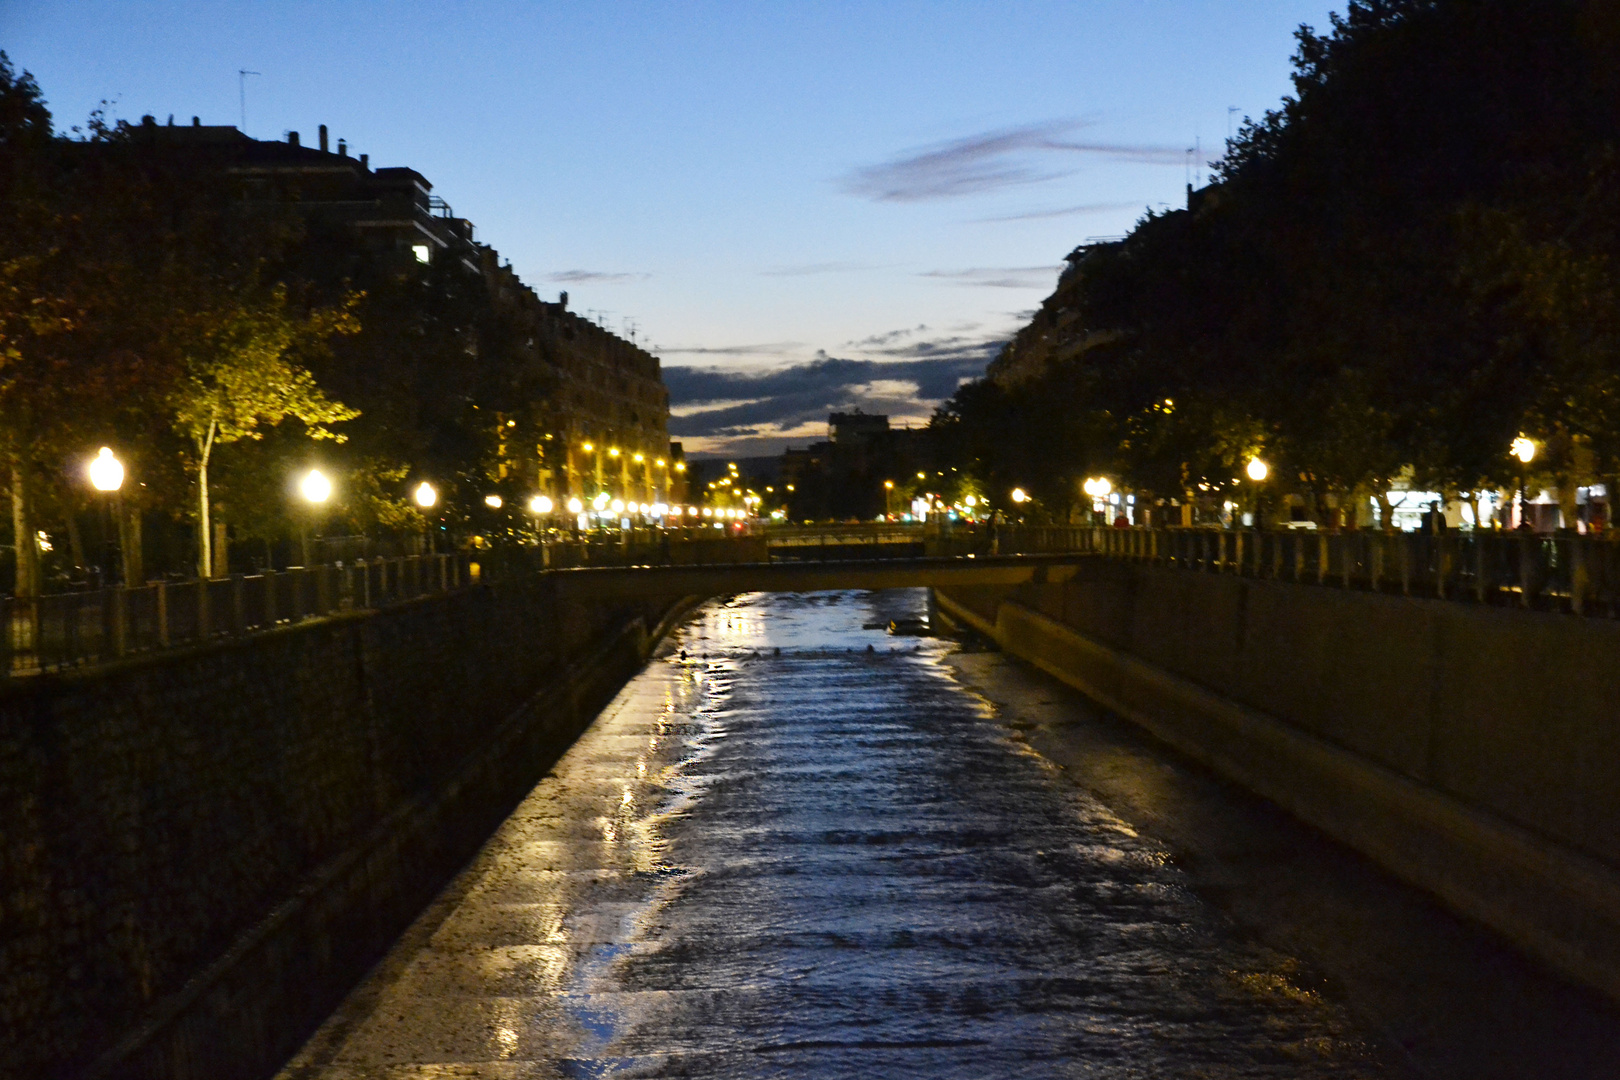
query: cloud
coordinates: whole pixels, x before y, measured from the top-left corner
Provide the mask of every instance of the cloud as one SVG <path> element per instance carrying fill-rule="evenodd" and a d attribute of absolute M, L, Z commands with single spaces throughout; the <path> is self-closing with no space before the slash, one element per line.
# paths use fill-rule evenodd
<path fill-rule="evenodd" d="M 1031 267 L 989 268 L 971 268 L 956 270 L 937 270 L 921 272 L 919 276 L 950 281 L 961 285 L 978 287 L 1031 288 L 1052 287 L 1061 267 L 1054 265 Z"/>
<path fill-rule="evenodd" d="M 818 353 L 816 360 L 760 372 L 708 367 L 664 367 L 663 374 L 671 395 L 670 435 L 675 438 L 700 440 L 695 447 L 737 453 L 744 440 L 770 439 L 777 450 L 796 437 L 802 444 L 806 431 L 818 439 L 830 412 L 856 408 L 920 425 L 966 379 L 979 377 L 1002 343 L 981 339 L 950 338 L 939 341 L 896 342 L 886 347 L 887 352 L 914 354 L 904 359 L 850 359 Z"/>
<path fill-rule="evenodd" d="M 1060 161 L 1077 155 L 1142 164 L 1179 165 L 1185 161 L 1186 148 L 1077 141 L 1066 137 L 1089 124 L 1067 119 L 994 130 L 922 148 L 877 164 L 860 167 L 843 176 L 839 185 L 848 193 L 875 201 L 912 202 L 966 197 L 1051 180 L 1074 173 L 1074 165 Z"/>
<path fill-rule="evenodd" d="M 760 276 L 785 277 L 794 277 L 868 270 L 881 268 L 871 264 L 848 262 L 825 262 L 768 268 L 757 271 Z"/>
<path fill-rule="evenodd" d="M 1046 210 L 1037 210 L 976 219 L 974 223 L 1002 223 L 1027 220 L 1040 220 L 1108 212 L 1138 208 L 1140 204 L 1135 202 L 1089 204 Z"/>
<path fill-rule="evenodd" d="M 575 269 L 547 274 L 547 280 L 559 283 L 591 283 L 614 284 L 644 280 L 650 277 L 648 273 L 608 272 Z"/>
<path fill-rule="evenodd" d="M 680 346 L 660 348 L 658 352 L 660 356 L 683 355 L 727 356 L 732 357 L 767 356 L 780 356 L 800 353 L 804 346 L 799 343 L 789 342 L 770 343 L 727 346 Z"/>

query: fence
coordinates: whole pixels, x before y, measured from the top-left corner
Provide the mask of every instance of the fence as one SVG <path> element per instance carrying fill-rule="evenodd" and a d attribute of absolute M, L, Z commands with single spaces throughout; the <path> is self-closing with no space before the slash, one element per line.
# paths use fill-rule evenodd
<path fill-rule="evenodd" d="M 431 555 L 361 560 L 345 565 L 325 565 L 217 579 L 183 581 L 0 600 L 0 616 L 6 629 L 2 670 L 15 674 L 58 669 L 253 632 L 343 610 L 372 608 L 455 587 L 472 574 L 471 560 L 465 555 Z"/>
<path fill-rule="evenodd" d="M 1620 618 L 1620 542 L 1606 537 L 1523 532 L 1457 531 L 1436 534 L 1366 531 L 1064 528 L 1015 527 L 998 530 L 993 547 L 1000 553 L 1079 552 L 1208 572 L 1397 594 Z"/>
<path fill-rule="evenodd" d="M 549 568 L 648 565 L 682 561 L 728 561 L 724 555 L 709 557 L 716 543 L 727 545 L 727 531 L 695 526 L 690 528 L 624 530 L 612 539 L 590 538 L 476 552 L 362 558 L 276 572 L 51 594 L 28 598 L 0 597 L 0 624 L 6 631 L 0 646 L 0 677 L 57 670 L 256 632 L 345 610 L 369 610 L 480 580 L 503 580 Z"/>

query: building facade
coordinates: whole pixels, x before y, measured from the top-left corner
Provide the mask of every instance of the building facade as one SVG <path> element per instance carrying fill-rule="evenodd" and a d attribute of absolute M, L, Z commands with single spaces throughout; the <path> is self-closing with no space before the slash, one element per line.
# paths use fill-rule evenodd
<path fill-rule="evenodd" d="M 472 222 L 457 216 L 423 175 L 407 167 L 372 168 L 367 154 L 352 155 L 345 139 L 331 146 L 326 125 L 320 125 L 315 146 L 305 145 L 297 131 L 275 141 L 253 139 L 232 126 L 158 124 L 146 116 L 138 135 L 193 158 L 233 179 L 243 199 L 288 205 L 328 235 L 348 235 L 372 259 L 401 266 L 450 263 L 482 278 L 490 300 L 507 325 L 517 328 L 515 344 L 523 363 L 535 365 L 549 389 L 545 400 L 534 404 L 542 434 L 534 447 L 505 438 L 505 418 L 491 417 L 498 438 L 501 479 L 513 474 L 564 508 L 572 498 L 588 503 L 600 495 L 646 505 L 669 501 L 685 461 L 674 456 L 667 434 L 668 398 L 657 357 L 594 322 L 569 311 L 566 292 L 554 302 L 542 300 L 491 247 L 478 241 Z"/>

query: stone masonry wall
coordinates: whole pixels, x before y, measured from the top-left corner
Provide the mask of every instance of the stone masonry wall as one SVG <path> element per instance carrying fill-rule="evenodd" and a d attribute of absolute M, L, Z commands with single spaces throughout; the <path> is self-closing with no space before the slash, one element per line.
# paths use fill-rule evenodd
<path fill-rule="evenodd" d="M 247 639 L 74 675 L 38 677 L 0 690 L 0 1076 L 79 1076 L 99 1058 L 103 1075 L 258 1076 L 312 1024 L 567 745 L 600 704 L 632 670 L 639 656 L 559 705 L 553 718 L 536 695 L 632 619 L 643 630 L 668 604 L 599 608 L 554 603 L 547 581 L 539 579 L 428 598 L 384 612 L 344 616 Z M 330 936 L 319 918 L 290 946 L 278 946 L 311 985 L 274 988 L 274 1006 L 253 1014 L 255 988 L 237 985 L 222 1010 L 258 1015 L 257 1030 L 200 1037 L 256 1046 L 205 1048 L 161 1034 L 186 1010 L 176 1003 L 244 934 L 312 891 L 311 875 L 326 874 L 348 853 L 370 859 L 409 812 L 420 816 L 527 702 L 545 730 L 508 738 L 526 757 L 488 770 L 490 791 L 456 789 L 426 832 L 390 854 L 388 866 L 358 871 L 382 911 L 334 913 L 346 932 Z"/>

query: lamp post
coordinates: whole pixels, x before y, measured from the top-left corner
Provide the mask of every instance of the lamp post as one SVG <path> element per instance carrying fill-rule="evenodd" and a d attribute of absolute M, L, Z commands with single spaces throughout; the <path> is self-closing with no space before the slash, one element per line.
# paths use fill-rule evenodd
<path fill-rule="evenodd" d="M 1093 477 L 1085 480 L 1082 485 L 1083 491 L 1093 499 L 1092 512 L 1093 524 L 1096 524 L 1096 516 L 1098 504 L 1107 498 L 1112 490 L 1111 482 L 1105 477 Z M 1109 524 L 1105 520 L 1104 524 Z"/>
<path fill-rule="evenodd" d="M 1260 485 L 1265 481 L 1269 474 L 1269 467 L 1265 461 L 1256 456 L 1250 459 L 1245 468 L 1246 475 L 1256 485 L 1255 498 L 1255 519 L 1254 524 L 1257 529 L 1263 527 L 1263 523 L 1261 503 L 1263 495 Z"/>
<path fill-rule="evenodd" d="M 1519 521 L 1518 528 L 1525 531 L 1531 529 L 1527 514 L 1527 467 L 1533 460 L 1536 455 L 1536 444 L 1529 438 L 1521 434 L 1514 439 L 1510 447 L 1511 454 L 1520 462 L 1518 500 Z"/>
<path fill-rule="evenodd" d="M 298 483 L 298 492 L 309 507 L 309 515 L 312 521 L 301 522 L 300 529 L 301 559 L 303 567 L 311 566 L 310 559 L 308 529 L 313 520 L 318 520 L 319 511 L 331 495 L 332 487 L 331 482 L 320 469 L 311 469 L 301 477 Z"/>
<path fill-rule="evenodd" d="M 884 480 L 885 498 L 885 519 L 892 518 L 892 496 L 894 488 L 894 484 L 893 480 Z"/>
<path fill-rule="evenodd" d="M 434 507 L 438 500 L 438 493 L 431 483 L 424 480 L 413 490 L 413 501 L 422 513 L 424 523 L 423 530 L 423 543 L 424 553 L 431 553 L 432 546 L 427 517 L 427 511 Z"/>
<path fill-rule="evenodd" d="M 103 503 L 104 512 L 102 565 L 98 569 L 105 583 L 113 583 L 116 564 L 113 549 L 115 542 L 104 522 L 108 513 L 115 519 L 117 531 L 117 545 L 121 552 L 124 548 L 124 527 L 120 492 L 124 478 L 124 467 L 110 448 L 103 446 L 87 468 L 92 487 L 108 496 Z"/>

